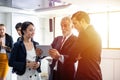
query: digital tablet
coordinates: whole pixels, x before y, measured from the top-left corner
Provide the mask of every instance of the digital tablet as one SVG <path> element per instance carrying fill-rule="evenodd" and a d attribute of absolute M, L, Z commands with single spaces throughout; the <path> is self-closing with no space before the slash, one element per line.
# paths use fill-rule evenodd
<path fill-rule="evenodd" d="M 42 51 L 42 52 L 41 56 L 49 56 L 48 51 L 50 48 L 51 50 L 51 46 L 49 45 L 36 45 L 36 48 L 40 48 Z"/>

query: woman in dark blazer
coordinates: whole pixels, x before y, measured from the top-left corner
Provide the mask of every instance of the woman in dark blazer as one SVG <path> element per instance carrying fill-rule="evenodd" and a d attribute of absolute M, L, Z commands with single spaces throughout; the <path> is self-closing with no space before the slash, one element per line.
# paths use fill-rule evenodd
<path fill-rule="evenodd" d="M 38 45 L 38 43 L 33 40 L 34 32 L 35 32 L 35 28 L 32 22 L 27 22 L 29 21 L 23 23 L 21 28 L 22 38 L 20 41 L 18 41 L 15 43 L 11 53 L 12 53 L 9 61 L 9 64 L 12 68 L 13 66 L 13 73 L 14 71 L 17 75 L 17 80 L 40 80 L 40 78 L 39 73 L 41 72 L 40 67 L 40 63 L 36 61 L 36 56 L 39 56 L 36 53 L 36 45 Z"/>

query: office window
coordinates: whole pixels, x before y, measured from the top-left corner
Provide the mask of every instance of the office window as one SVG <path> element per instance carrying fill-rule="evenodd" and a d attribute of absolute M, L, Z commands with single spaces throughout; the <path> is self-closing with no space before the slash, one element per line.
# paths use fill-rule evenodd
<path fill-rule="evenodd" d="M 120 48 L 120 36 L 119 38 L 120 30 L 120 23 L 119 25 L 120 19 L 120 12 L 105 12 L 107 13 L 102 13 L 90 14 L 91 22 L 91 23 L 95 28 L 96 30 L 100 35 L 102 39 L 102 47 L 105 48 Z"/>
<path fill-rule="evenodd" d="M 107 44 L 108 40 L 108 36 L 107 38 L 108 34 L 108 27 L 107 14 L 105 13 L 101 14 L 90 14 L 91 23 L 96 30 L 99 34 L 101 36 L 102 42 L 102 46 L 103 48 L 107 48 L 108 46 L 108 42 Z"/>
<path fill-rule="evenodd" d="M 120 48 L 120 36 L 119 38 L 120 34 L 120 12 L 113 12 L 115 13 L 110 13 L 109 16 L 109 47 L 112 48 Z"/>
<path fill-rule="evenodd" d="M 91 23 L 96 30 L 99 34 L 101 36 L 102 42 L 102 48 L 120 48 L 120 36 L 119 38 L 120 32 L 120 23 L 119 25 L 120 19 L 120 12 L 105 12 L 103 13 L 98 13 L 90 14 Z M 54 20 L 56 20 L 55 23 L 56 21 L 55 26 L 55 36 L 61 35 L 61 29 L 60 25 L 61 17 L 58 17 Z"/>

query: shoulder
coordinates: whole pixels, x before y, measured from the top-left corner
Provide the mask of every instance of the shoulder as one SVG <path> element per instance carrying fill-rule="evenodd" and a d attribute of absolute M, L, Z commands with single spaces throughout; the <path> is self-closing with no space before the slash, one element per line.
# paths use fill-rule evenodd
<path fill-rule="evenodd" d="M 77 36 L 73 34 L 72 33 L 71 37 L 77 38 Z"/>
<path fill-rule="evenodd" d="M 58 36 L 54 38 L 53 43 L 56 43 L 62 40 L 62 36 Z"/>
<path fill-rule="evenodd" d="M 39 45 L 39 43 L 33 40 L 32 41 L 34 46 L 36 49 L 36 45 Z"/>
<path fill-rule="evenodd" d="M 59 36 L 55 37 L 55 39 L 61 39 L 62 37 L 63 36 Z"/>
<path fill-rule="evenodd" d="M 6 33 L 5 34 L 6 38 L 11 38 L 12 40 L 12 36 Z"/>
<path fill-rule="evenodd" d="M 71 39 L 76 40 L 77 38 L 77 36 L 73 34 L 70 36 Z"/>
<path fill-rule="evenodd" d="M 20 41 L 18 41 L 14 43 L 14 46 L 17 46 L 21 44 L 23 42 Z"/>
<path fill-rule="evenodd" d="M 33 40 L 32 42 L 35 44 L 39 44 L 39 43 Z"/>

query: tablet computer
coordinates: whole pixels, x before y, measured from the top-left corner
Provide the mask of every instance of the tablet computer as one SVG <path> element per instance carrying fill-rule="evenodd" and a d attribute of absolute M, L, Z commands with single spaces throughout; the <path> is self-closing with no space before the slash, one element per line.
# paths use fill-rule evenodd
<path fill-rule="evenodd" d="M 36 45 L 36 48 L 40 48 L 42 51 L 42 52 L 41 56 L 49 56 L 48 51 L 50 48 L 51 50 L 51 46 L 49 45 Z"/>

